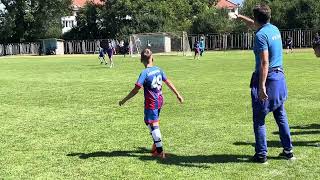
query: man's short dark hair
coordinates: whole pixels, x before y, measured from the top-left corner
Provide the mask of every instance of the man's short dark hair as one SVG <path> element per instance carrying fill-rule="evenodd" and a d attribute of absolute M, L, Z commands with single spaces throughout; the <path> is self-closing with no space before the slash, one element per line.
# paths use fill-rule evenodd
<path fill-rule="evenodd" d="M 141 62 L 148 62 L 148 61 L 152 55 L 152 51 L 148 48 L 144 49 L 141 53 Z"/>
<path fill-rule="evenodd" d="M 256 5 L 253 9 L 254 20 L 258 22 L 260 24 L 265 24 L 270 22 L 271 14 L 271 10 L 269 6 L 265 4 L 261 4 L 263 5 Z"/>

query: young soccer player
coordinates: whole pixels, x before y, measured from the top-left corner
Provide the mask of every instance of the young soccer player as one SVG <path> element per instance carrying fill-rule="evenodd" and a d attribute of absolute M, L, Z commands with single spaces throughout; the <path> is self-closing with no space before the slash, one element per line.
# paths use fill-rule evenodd
<path fill-rule="evenodd" d="M 203 35 L 200 40 L 199 46 L 200 50 L 200 56 L 202 56 L 204 52 L 205 48 L 205 43 Z"/>
<path fill-rule="evenodd" d="M 313 40 L 313 45 L 320 45 L 320 37 L 319 33 L 316 33 Z"/>
<path fill-rule="evenodd" d="M 103 64 L 103 62 L 106 66 L 107 64 L 107 62 L 105 60 L 105 52 L 103 48 L 101 47 L 99 47 L 99 57 L 98 58 L 100 62 L 100 64 Z"/>
<path fill-rule="evenodd" d="M 317 57 L 320 57 L 320 37 L 318 33 L 316 33 L 314 39 L 313 38 L 313 43 L 312 43 L 315 54 Z"/>
<path fill-rule="evenodd" d="M 145 68 L 141 73 L 136 83 L 134 88 L 132 90 L 124 99 L 119 102 L 119 105 L 122 106 L 127 101 L 133 97 L 137 94 L 140 88 L 144 88 L 145 105 L 144 116 L 144 120 L 149 129 L 154 142 L 152 148 L 151 152 L 153 157 L 159 157 L 163 159 L 165 158 L 165 154 L 163 148 L 160 129 L 159 126 L 159 117 L 161 109 L 163 104 L 162 87 L 162 82 L 165 82 L 168 87 L 173 91 L 180 103 L 183 103 L 183 97 L 179 93 L 171 82 L 166 76 L 164 72 L 158 67 L 153 65 L 153 58 L 152 53 L 150 49 L 144 49 L 141 53 L 141 62 L 144 64 Z"/>
<path fill-rule="evenodd" d="M 195 52 L 194 59 L 198 58 L 196 59 L 199 60 L 200 50 L 200 46 L 199 41 L 195 41 L 194 46 L 194 50 Z"/>
<path fill-rule="evenodd" d="M 113 46 L 111 41 L 109 41 L 108 44 L 107 52 L 110 64 L 110 68 L 114 67 L 113 58 L 114 52 L 115 54 L 115 50 L 114 46 Z"/>
<path fill-rule="evenodd" d="M 291 37 L 289 35 L 286 40 L 286 47 L 287 49 L 286 54 L 290 53 L 289 52 L 289 48 L 291 51 L 292 54 L 293 52 L 293 42 Z"/>

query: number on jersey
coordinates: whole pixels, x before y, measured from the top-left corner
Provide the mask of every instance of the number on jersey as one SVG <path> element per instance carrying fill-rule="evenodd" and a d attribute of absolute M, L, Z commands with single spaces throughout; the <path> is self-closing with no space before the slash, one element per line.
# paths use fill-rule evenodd
<path fill-rule="evenodd" d="M 151 87 L 154 88 L 158 88 L 156 89 L 161 90 L 162 84 L 162 76 L 160 75 L 156 76 L 155 75 L 152 81 Z"/>

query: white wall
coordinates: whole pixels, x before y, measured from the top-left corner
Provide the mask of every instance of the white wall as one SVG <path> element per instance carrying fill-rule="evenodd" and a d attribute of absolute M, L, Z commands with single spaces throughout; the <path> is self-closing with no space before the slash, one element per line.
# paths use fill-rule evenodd
<path fill-rule="evenodd" d="M 0 11 L 4 10 L 5 6 L 0 2 Z"/>
<path fill-rule="evenodd" d="M 167 52 L 165 53 L 170 52 L 171 52 L 171 38 L 167 36 L 164 36 L 164 52 Z"/>
<path fill-rule="evenodd" d="M 56 55 L 64 55 L 64 42 L 62 41 L 57 41 L 57 44 Z"/>
<path fill-rule="evenodd" d="M 65 16 L 67 17 L 63 17 L 61 18 L 62 28 L 63 26 L 62 31 L 62 33 L 65 33 L 69 31 L 74 27 L 77 26 L 76 17 L 77 16 Z"/>

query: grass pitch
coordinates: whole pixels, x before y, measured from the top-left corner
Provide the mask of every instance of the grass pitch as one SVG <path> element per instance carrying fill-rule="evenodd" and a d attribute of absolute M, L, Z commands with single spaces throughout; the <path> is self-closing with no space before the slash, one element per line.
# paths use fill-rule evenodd
<path fill-rule="evenodd" d="M 289 97 L 286 106 L 292 133 L 294 149 L 297 160 L 292 162 L 276 158 L 281 150 L 275 122 L 270 114 L 266 120 L 269 150 L 269 163 L 265 165 L 251 163 L 248 159 L 254 154 L 252 121 L 249 82 L 254 65 L 253 55 L 252 51 L 208 52 L 199 62 L 190 57 L 166 56 L 155 56 L 155 63 L 163 69 L 184 97 L 186 101 L 182 106 L 164 84 L 165 105 L 161 113 L 161 128 L 165 151 L 170 154 L 167 160 L 158 160 L 150 157 L 148 150 L 151 146 L 152 140 L 143 122 L 143 91 L 121 108 L 117 103 L 130 91 L 143 67 L 138 58 L 115 57 L 115 69 L 110 69 L 98 64 L 97 55 L 70 56 L 18 57 L 0 57 L 0 64 L 0 177 L 7 179 L 158 179 L 289 179 L 319 179 L 320 169 L 320 119 L 320 59 L 315 58 L 311 50 L 284 55 L 284 61 L 289 93 Z"/>

